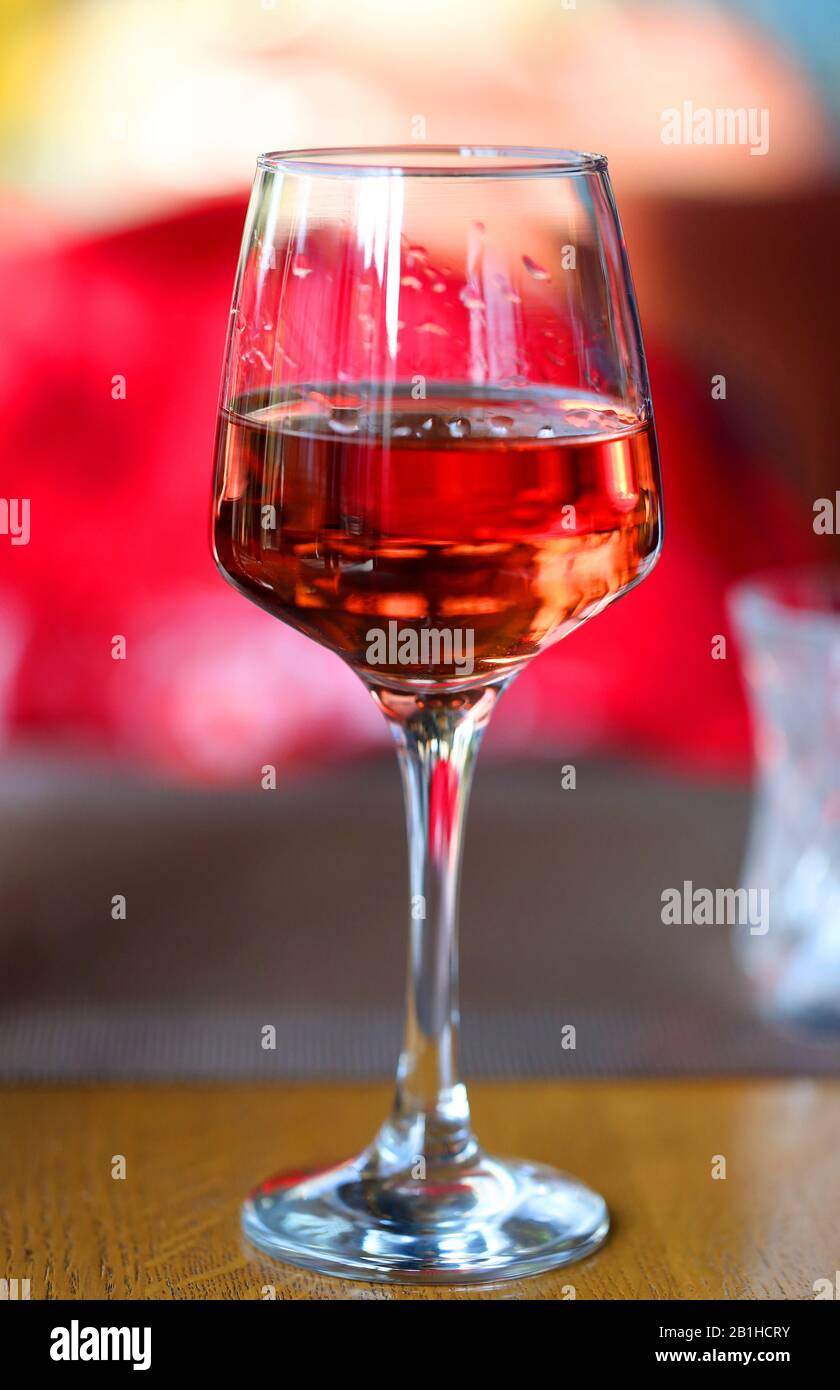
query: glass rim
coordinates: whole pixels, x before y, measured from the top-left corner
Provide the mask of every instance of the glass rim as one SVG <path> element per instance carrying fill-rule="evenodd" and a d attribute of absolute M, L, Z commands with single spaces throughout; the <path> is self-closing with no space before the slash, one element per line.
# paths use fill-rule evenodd
<path fill-rule="evenodd" d="M 608 158 L 601 154 L 565 149 L 520 146 L 452 145 L 417 145 L 331 147 L 262 152 L 257 159 L 257 169 L 285 172 L 308 176 L 355 178 L 366 177 L 482 178 L 493 179 L 571 176 L 607 172 Z"/>

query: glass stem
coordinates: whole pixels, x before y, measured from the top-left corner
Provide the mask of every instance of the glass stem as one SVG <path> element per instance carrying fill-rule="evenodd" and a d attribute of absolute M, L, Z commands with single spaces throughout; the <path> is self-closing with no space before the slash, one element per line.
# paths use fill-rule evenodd
<path fill-rule="evenodd" d="M 416 697 L 380 689 L 373 692 L 390 723 L 396 741 L 404 791 L 408 836 L 410 889 L 410 932 L 405 1033 L 397 1074 L 394 1108 L 375 1145 L 377 1167 L 412 1171 L 423 1160 L 415 1175 L 425 1175 L 426 1170 L 473 1161 L 479 1149 L 471 1128 L 467 1091 L 458 1073 L 458 895 L 462 832 L 474 764 L 481 738 L 503 686 L 499 684 L 450 696 Z"/>

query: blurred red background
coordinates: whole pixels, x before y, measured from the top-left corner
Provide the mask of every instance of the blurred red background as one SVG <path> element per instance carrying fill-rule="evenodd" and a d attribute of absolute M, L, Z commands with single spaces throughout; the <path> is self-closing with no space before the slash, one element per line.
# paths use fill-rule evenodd
<path fill-rule="evenodd" d="M 531 753 L 620 752 L 706 771 L 740 774 L 749 766 L 749 734 L 734 650 L 711 660 L 714 637 L 728 633 L 723 594 L 741 573 L 822 553 L 834 540 L 813 535 L 813 499 L 834 493 L 833 318 L 838 302 L 836 129 L 808 49 L 779 30 L 778 6 L 607 4 L 568 9 L 539 3 L 424 7 L 424 18 L 373 2 L 348 10 L 323 0 L 313 5 L 12 5 L 5 17 L 10 98 L 2 113 L 16 133 L 17 156 L 6 161 L 0 268 L 5 331 L 0 349 L 3 496 L 31 499 L 31 542 L 16 547 L 0 536 L 0 627 L 6 614 L 7 716 L 12 735 L 127 759 L 163 776 L 253 782 L 263 762 L 293 770 L 383 744 L 386 735 L 360 684 L 338 662 L 229 593 L 214 571 L 208 545 L 211 449 L 229 303 L 253 161 L 261 148 L 340 143 L 479 140 L 595 148 L 608 154 L 637 284 L 660 437 L 666 508 L 666 550 L 652 577 L 627 601 L 542 657 L 504 700 L 487 748 Z M 689 93 L 696 106 L 758 107 L 770 111 L 770 151 L 758 158 L 742 146 L 665 146 L 660 114 Z M 111 660 L 114 635 L 126 637 L 127 661 Z M 713 399 L 712 377 L 726 377 L 726 399 Z"/>

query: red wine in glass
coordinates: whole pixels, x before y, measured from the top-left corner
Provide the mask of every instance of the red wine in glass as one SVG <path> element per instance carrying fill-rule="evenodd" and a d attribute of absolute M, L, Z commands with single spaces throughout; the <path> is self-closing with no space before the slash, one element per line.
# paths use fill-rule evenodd
<path fill-rule="evenodd" d="M 398 660 L 413 653 L 408 633 L 468 631 L 474 683 L 515 671 L 542 648 L 586 620 L 642 577 L 658 550 L 660 528 L 653 426 L 614 403 L 596 397 L 564 399 L 548 392 L 502 397 L 497 393 L 438 386 L 420 401 L 398 393 L 349 393 L 343 387 L 318 385 L 263 404 L 260 396 L 242 399 L 223 412 L 218 437 L 219 495 L 215 534 L 219 564 L 232 582 L 265 608 L 337 653 L 372 681 L 445 689 L 460 684 L 468 644 L 425 643 L 431 662 Z M 384 627 L 390 640 L 378 646 L 371 635 Z M 461 663 L 439 659 L 462 652 Z"/>

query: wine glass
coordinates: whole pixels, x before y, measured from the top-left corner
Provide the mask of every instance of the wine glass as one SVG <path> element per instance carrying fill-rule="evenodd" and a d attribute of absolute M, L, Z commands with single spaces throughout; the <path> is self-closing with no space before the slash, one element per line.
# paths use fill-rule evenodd
<path fill-rule="evenodd" d="M 404 1283 L 465 1283 L 531 1275 L 581 1257 L 603 1242 L 610 1224 L 605 1200 L 571 1177 L 528 1160 L 489 1157 L 477 1142 L 457 1061 L 457 895 L 461 836 L 473 765 L 484 729 L 503 690 L 533 657 L 605 608 L 649 572 L 661 546 L 661 508 L 656 445 L 639 324 L 620 227 L 603 156 L 560 150 L 417 146 L 269 153 L 258 160 L 233 299 L 217 441 L 213 538 L 218 566 L 237 590 L 349 662 L 384 713 L 397 746 L 408 820 L 410 935 L 407 1016 L 392 1113 L 364 1153 L 331 1169 L 270 1179 L 244 1203 L 243 1230 L 259 1248 L 290 1263 L 344 1277 Z"/>

